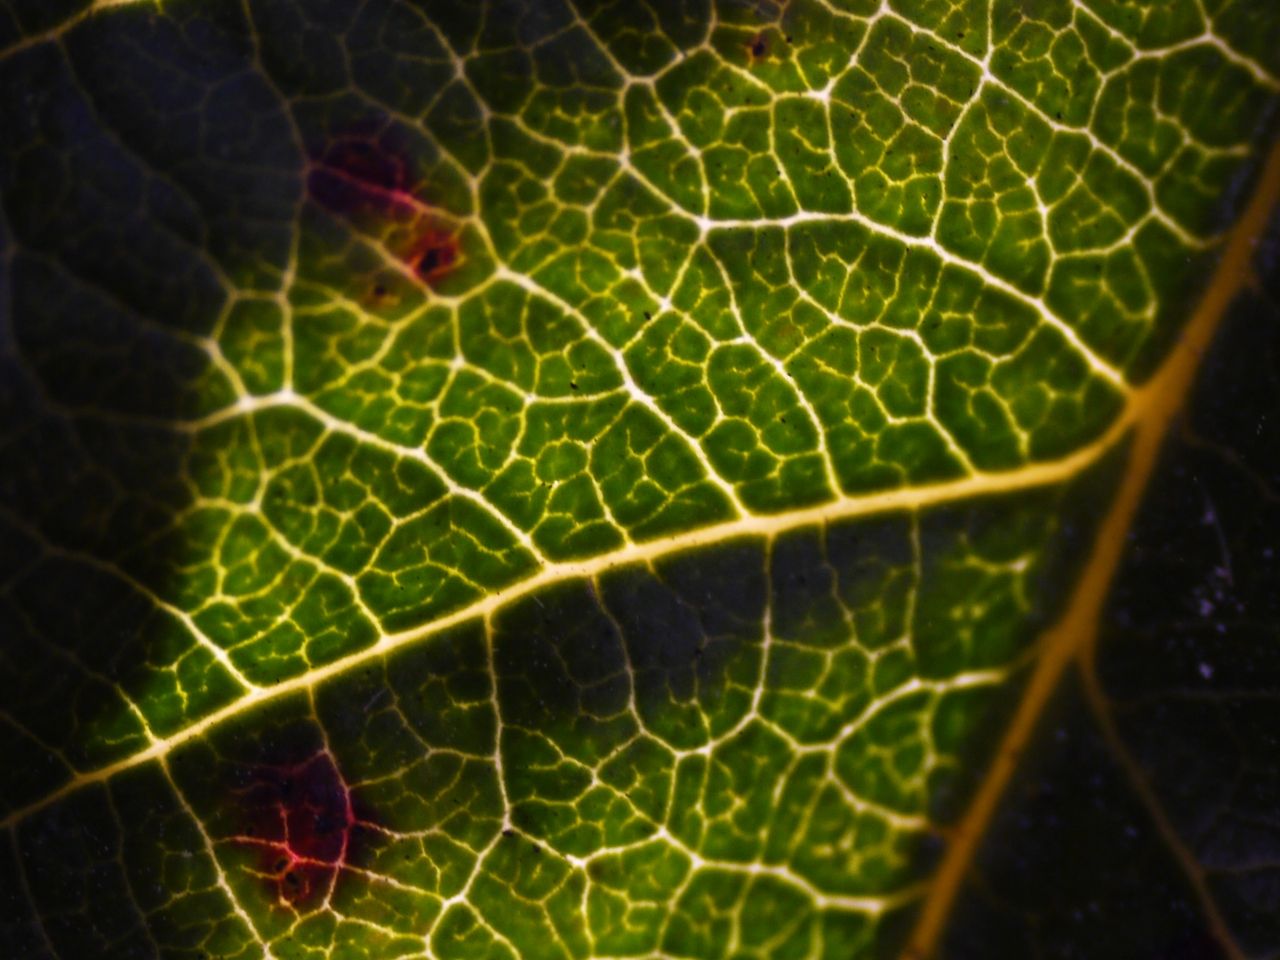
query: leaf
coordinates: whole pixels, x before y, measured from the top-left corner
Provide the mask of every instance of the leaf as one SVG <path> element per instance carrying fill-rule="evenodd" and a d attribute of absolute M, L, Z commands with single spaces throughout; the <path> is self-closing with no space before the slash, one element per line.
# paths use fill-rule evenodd
<path fill-rule="evenodd" d="M 112 2 L 0 10 L 0 364 L 0 744 L 11 769 L 1 785 L 0 953 L 18 957 L 1079 956 L 1074 910 L 1117 955 L 1266 955 L 1276 949 L 1274 881 L 1272 530 L 1272 467 L 1274 291 L 1248 283 L 1274 273 L 1274 252 L 1248 268 L 1280 189 L 1275 134 L 1280 16 L 1261 0 L 1189 3 L 679 2 Z"/>

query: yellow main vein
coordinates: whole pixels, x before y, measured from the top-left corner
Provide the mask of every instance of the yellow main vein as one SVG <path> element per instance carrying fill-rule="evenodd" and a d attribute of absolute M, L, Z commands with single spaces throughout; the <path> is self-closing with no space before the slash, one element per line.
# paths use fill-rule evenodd
<path fill-rule="evenodd" d="M 903 959 L 921 960 L 933 953 L 956 896 L 988 824 L 1029 739 L 1067 664 L 1088 652 L 1096 636 L 1100 612 L 1121 557 L 1129 529 L 1155 467 L 1166 431 L 1185 401 L 1202 356 L 1232 301 L 1249 279 L 1254 248 L 1280 198 L 1280 138 L 1271 147 L 1257 185 L 1245 211 L 1230 232 L 1221 259 L 1203 297 L 1179 341 L 1157 375 L 1129 399 L 1135 436 L 1119 491 L 1101 526 L 1081 578 L 1061 620 L 1041 638 L 1041 654 L 1017 711 L 966 814 L 955 829 Z"/>
<path fill-rule="evenodd" d="M 1122 438 L 1132 425 L 1131 406 L 1099 439 L 1064 458 L 1011 471 L 975 475 L 952 481 L 837 499 L 820 505 L 774 515 L 751 515 L 639 544 L 630 544 L 611 553 L 583 560 L 550 564 L 530 578 L 512 584 L 436 620 L 403 632 L 383 635 L 376 644 L 268 687 L 256 687 L 245 695 L 168 737 L 155 739 L 146 749 L 103 767 L 78 774 L 49 795 L 11 813 L 0 822 L 6 828 L 84 786 L 109 779 L 117 773 L 161 757 L 215 727 L 262 704 L 299 692 L 461 623 L 490 616 L 499 609 L 551 585 L 574 579 L 596 577 L 614 568 L 656 562 L 667 556 L 746 537 L 770 538 L 792 530 L 897 510 L 916 510 L 943 503 L 1046 486 L 1073 478 L 1098 460 Z"/>

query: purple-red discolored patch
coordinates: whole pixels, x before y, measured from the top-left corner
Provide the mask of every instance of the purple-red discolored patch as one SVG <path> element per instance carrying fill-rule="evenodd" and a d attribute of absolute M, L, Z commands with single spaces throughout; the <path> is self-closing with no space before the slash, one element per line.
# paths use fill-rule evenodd
<path fill-rule="evenodd" d="M 451 274 L 462 258 L 456 227 L 425 196 L 427 188 L 414 174 L 411 160 L 367 138 L 343 137 L 327 145 L 314 160 L 307 181 L 309 196 L 324 209 L 354 222 L 361 229 L 382 235 L 389 251 L 424 284 L 431 286 Z"/>
<path fill-rule="evenodd" d="M 323 904 L 332 894 L 344 869 L 353 861 L 354 847 L 367 832 L 361 830 L 350 790 L 327 752 L 321 751 L 296 763 L 269 763 L 242 770 L 234 798 L 245 825 L 232 841 L 258 851 L 259 858 L 255 872 L 267 886 L 269 895 L 275 902 L 303 909 Z"/>

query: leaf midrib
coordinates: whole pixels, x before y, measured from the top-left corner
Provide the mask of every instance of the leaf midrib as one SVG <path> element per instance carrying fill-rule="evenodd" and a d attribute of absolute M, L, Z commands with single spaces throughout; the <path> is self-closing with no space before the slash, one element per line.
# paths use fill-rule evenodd
<path fill-rule="evenodd" d="M 49 794 L 9 813 L 0 823 L 7 828 L 87 785 L 107 781 L 119 773 L 169 755 L 173 750 L 258 707 L 318 685 L 466 622 L 482 619 L 527 596 L 565 581 L 595 578 L 615 568 L 657 563 L 668 557 L 738 539 L 754 537 L 769 539 L 803 527 L 829 524 L 899 510 L 919 510 L 946 503 L 1049 486 L 1075 478 L 1114 448 L 1138 421 L 1154 386 L 1163 380 L 1159 374 L 1146 387 L 1134 390 L 1120 415 L 1102 436 L 1064 457 L 1007 471 L 977 474 L 960 479 L 832 500 L 815 506 L 771 515 L 752 514 L 641 543 L 630 543 L 613 552 L 586 559 L 548 564 L 530 577 L 489 592 L 481 599 L 422 625 L 404 631 L 382 634 L 375 644 L 269 686 L 253 686 L 242 697 L 165 737 L 151 737 L 148 747 L 104 766 L 80 772 Z"/>
<path fill-rule="evenodd" d="M 1045 631 L 1039 641 L 1041 652 L 1017 709 L 965 814 L 950 832 L 951 841 L 934 878 L 903 960 L 915 960 L 933 955 L 952 906 L 1005 789 L 1068 665 L 1077 664 L 1086 678 L 1095 677 L 1094 660 L 1101 617 L 1132 526 L 1158 462 L 1168 430 L 1186 403 L 1201 361 L 1233 300 L 1253 280 L 1252 262 L 1256 247 L 1280 201 L 1280 141 L 1278 137 L 1271 146 L 1247 205 L 1228 235 L 1224 250 L 1197 307 L 1156 376 L 1137 392 L 1125 411 L 1132 416 L 1134 435 L 1127 463 L 1114 499 L 1103 519 L 1079 580 L 1060 620 Z M 1211 926 L 1228 950 L 1232 942 L 1215 904 L 1203 884 L 1191 883 Z"/>

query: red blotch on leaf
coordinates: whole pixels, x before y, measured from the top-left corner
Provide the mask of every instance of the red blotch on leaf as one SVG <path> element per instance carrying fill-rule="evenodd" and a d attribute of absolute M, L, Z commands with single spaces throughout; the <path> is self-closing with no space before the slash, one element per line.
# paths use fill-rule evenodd
<path fill-rule="evenodd" d="M 333 142 L 317 159 L 308 176 L 308 190 L 313 199 L 330 211 L 340 214 L 351 214 L 368 211 L 387 211 L 404 202 L 412 202 L 408 170 L 403 160 L 380 149 L 369 140 L 346 139 Z"/>
<path fill-rule="evenodd" d="M 415 176 L 412 160 L 366 137 L 340 138 L 327 145 L 314 160 L 307 181 L 308 195 L 321 207 L 352 222 L 360 231 L 371 234 L 418 279 L 430 286 L 451 274 L 462 258 L 456 228 L 426 196 L 429 187 Z M 374 300 L 383 296 L 375 291 Z"/>
<path fill-rule="evenodd" d="M 439 231 L 429 230 L 418 239 L 406 262 L 422 280 L 427 282 L 447 276 L 460 256 L 456 236 Z"/>
<path fill-rule="evenodd" d="M 351 862 L 362 833 L 349 790 L 328 753 L 320 752 L 295 764 L 264 764 L 247 770 L 235 792 L 234 802 L 246 821 L 242 833 L 233 838 L 234 842 L 255 849 L 259 855 L 255 872 L 267 886 L 269 896 L 278 903 L 302 909 L 322 904 L 330 897 L 343 871 Z"/>

